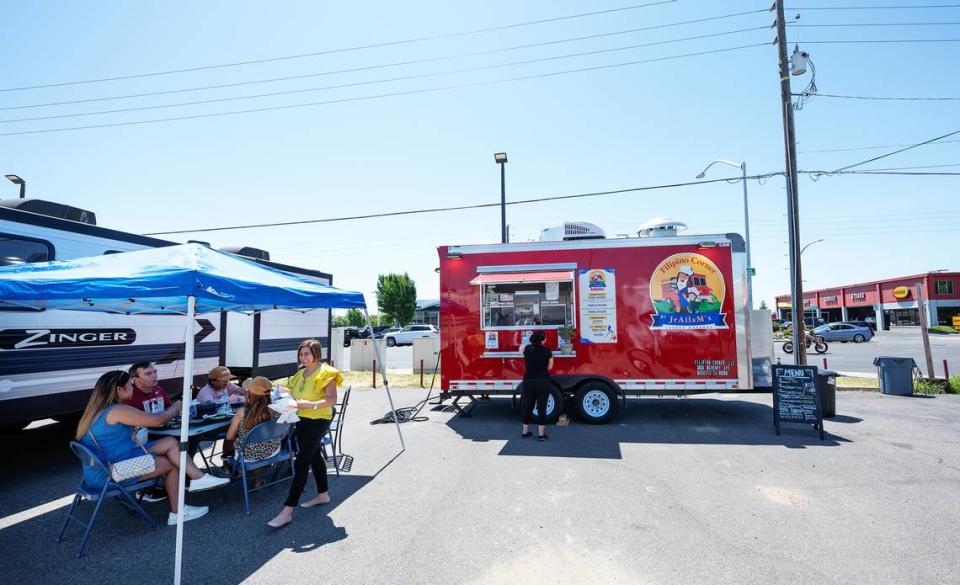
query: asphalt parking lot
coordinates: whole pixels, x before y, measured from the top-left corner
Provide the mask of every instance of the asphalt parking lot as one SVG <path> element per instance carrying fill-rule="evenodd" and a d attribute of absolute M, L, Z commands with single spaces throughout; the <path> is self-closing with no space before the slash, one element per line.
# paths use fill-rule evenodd
<path fill-rule="evenodd" d="M 828 342 L 829 347 L 826 354 L 818 354 L 811 348 L 808 352 L 808 364 L 822 366 L 825 357 L 829 369 L 846 372 L 876 374 L 876 366 L 872 365 L 876 356 L 912 357 L 925 373 L 926 367 L 921 336 L 918 328 L 895 328 L 890 331 L 881 332 L 870 341 L 863 343 L 850 343 Z M 951 374 L 960 374 L 960 335 L 946 335 L 930 334 L 931 350 L 934 363 L 934 372 L 938 377 L 943 376 L 943 360 L 947 360 Z M 775 343 L 775 355 L 784 363 L 792 363 L 792 355 L 783 353 L 781 343 Z"/>
<path fill-rule="evenodd" d="M 356 458 L 351 474 L 331 479 L 332 505 L 319 509 L 298 511 L 292 524 L 275 533 L 265 526 L 285 497 L 285 483 L 253 495 L 253 516 L 244 516 L 238 486 L 188 496 L 188 502 L 212 507 L 208 516 L 185 525 L 185 583 L 561 583 L 958 583 L 960 563 L 955 544 L 960 538 L 960 396 L 912 398 L 851 391 L 838 395 L 838 417 L 824 424 L 829 436 L 822 442 L 810 428 L 790 425 L 780 438 L 773 433 L 769 394 L 632 400 L 614 424 L 594 427 L 576 423 L 552 429 L 546 444 L 523 439 L 508 399 L 485 400 L 468 419 L 434 406 L 422 411 L 430 420 L 403 425 L 408 450 L 391 462 L 400 447 L 393 426 L 367 424 L 388 408 L 382 390 L 355 390 L 344 433 L 344 450 Z M 163 525 L 156 533 L 115 503 L 105 508 L 83 561 L 72 558 L 80 536 L 72 527 L 64 543 L 52 543 L 80 468 L 65 448 L 71 429 L 51 424 L 3 438 L 9 452 L 0 485 L 0 569 L 7 583 L 169 583 L 172 576 L 175 529 Z M 397 406 L 416 404 L 423 391 L 395 390 Z M 164 502 L 146 505 L 156 519 L 166 518 Z"/>

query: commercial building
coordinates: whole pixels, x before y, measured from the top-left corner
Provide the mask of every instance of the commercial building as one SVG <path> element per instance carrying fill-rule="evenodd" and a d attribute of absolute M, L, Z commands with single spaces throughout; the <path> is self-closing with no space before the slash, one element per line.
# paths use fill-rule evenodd
<path fill-rule="evenodd" d="M 893 326 L 920 326 L 920 315 L 918 305 L 918 285 L 922 284 L 924 301 L 929 325 L 950 325 L 952 317 L 960 314 L 960 272 L 931 272 L 923 274 L 888 279 L 804 292 L 803 304 L 806 317 L 821 318 L 828 322 L 874 318 L 879 331 Z M 791 296 L 785 295 L 776 297 L 777 317 L 784 319 L 791 318 Z"/>
<path fill-rule="evenodd" d="M 413 320 L 411 324 L 427 324 L 439 327 L 439 320 L 440 300 L 417 300 Z"/>

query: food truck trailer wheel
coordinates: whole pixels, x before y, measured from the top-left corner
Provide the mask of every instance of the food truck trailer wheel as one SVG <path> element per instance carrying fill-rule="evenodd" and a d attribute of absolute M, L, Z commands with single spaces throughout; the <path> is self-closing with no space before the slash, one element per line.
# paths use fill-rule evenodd
<path fill-rule="evenodd" d="M 545 424 L 553 425 L 558 421 L 559 417 L 563 410 L 563 395 L 559 388 L 556 387 L 552 388 L 548 397 L 546 408 L 546 417 Z M 534 407 L 533 413 L 534 417 L 538 416 L 538 408 Z"/>
<path fill-rule="evenodd" d="M 595 381 L 589 381 L 580 385 L 576 393 L 575 402 L 577 412 L 584 422 L 591 424 L 604 424 L 610 421 L 615 415 L 618 407 L 617 396 L 609 386 L 601 382 Z"/>

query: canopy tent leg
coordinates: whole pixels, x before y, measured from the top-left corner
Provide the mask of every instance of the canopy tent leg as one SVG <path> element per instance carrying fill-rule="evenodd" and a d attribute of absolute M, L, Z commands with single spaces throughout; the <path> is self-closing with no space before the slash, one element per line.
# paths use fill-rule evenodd
<path fill-rule="evenodd" d="M 194 329 L 196 306 L 196 296 L 187 296 L 186 330 L 183 385 L 179 453 L 180 457 L 178 485 L 178 498 L 175 564 L 174 585 L 181 585 L 183 532 L 185 501 L 185 486 L 187 454 L 189 415 L 192 398 L 192 390 L 194 358 Z"/>
<path fill-rule="evenodd" d="M 405 451 L 405 442 L 400 427 L 393 401 L 386 373 L 385 362 L 381 356 L 372 326 L 372 322 L 367 309 L 364 305 L 364 314 L 366 318 L 371 341 L 373 345 L 377 363 L 379 367 L 384 387 L 386 391 L 393 416 L 397 432 L 400 440 L 402 451 Z"/>

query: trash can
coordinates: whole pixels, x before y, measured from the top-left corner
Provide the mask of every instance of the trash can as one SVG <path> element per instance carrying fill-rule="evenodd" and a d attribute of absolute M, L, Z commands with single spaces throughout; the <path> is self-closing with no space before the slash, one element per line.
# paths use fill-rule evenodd
<path fill-rule="evenodd" d="M 876 357 L 873 363 L 878 367 L 878 374 L 881 393 L 893 395 L 908 396 L 913 396 L 913 372 L 916 367 L 915 359 L 883 356 Z"/>
<path fill-rule="evenodd" d="M 817 378 L 817 390 L 821 406 L 822 418 L 831 418 L 836 416 L 836 382 L 837 372 L 830 370 L 818 369 Z"/>

